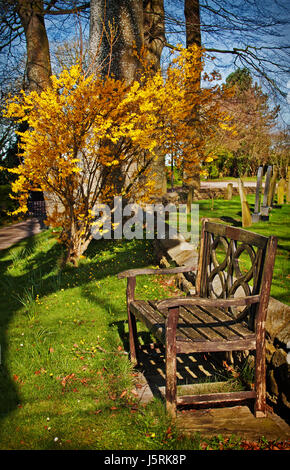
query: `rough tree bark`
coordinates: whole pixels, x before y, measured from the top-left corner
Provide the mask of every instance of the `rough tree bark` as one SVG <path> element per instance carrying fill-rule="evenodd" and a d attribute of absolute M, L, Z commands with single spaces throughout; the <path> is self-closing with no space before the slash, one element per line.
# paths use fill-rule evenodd
<path fill-rule="evenodd" d="M 201 38 L 200 19 L 200 15 L 199 0 L 184 0 L 184 11 L 186 30 L 186 47 L 190 47 L 193 43 L 200 47 L 201 45 Z"/>
<path fill-rule="evenodd" d="M 160 67 L 161 56 L 165 41 L 164 7 L 164 0 L 144 0 L 143 3 L 144 40 L 144 44 L 146 48 L 147 54 L 147 58 L 152 64 L 154 71 L 157 71 Z"/>
<path fill-rule="evenodd" d="M 92 65 L 97 69 L 101 68 L 104 75 L 109 74 L 114 75 L 116 79 L 124 79 L 129 83 L 135 79 L 138 68 L 138 61 L 136 57 L 133 53 L 133 44 L 136 45 L 137 52 L 140 52 L 143 45 L 143 16 L 142 3 L 137 0 L 91 0 L 90 29 L 90 34 L 89 45 Z"/>
<path fill-rule="evenodd" d="M 119 80 L 124 80 L 129 84 L 134 81 L 137 77 L 139 62 L 137 57 L 134 53 L 134 46 L 137 53 L 141 53 L 144 42 L 143 25 L 143 12 L 142 3 L 138 0 L 91 0 L 90 15 L 90 29 L 89 46 L 91 69 L 105 76 L 113 76 Z M 130 171 L 124 169 L 120 177 L 120 170 L 116 171 L 116 176 L 115 181 L 120 191 L 126 185 L 130 179 Z M 104 172 L 104 178 L 106 178 L 106 172 Z M 114 150 L 112 145 L 112 153 Z"/>
<path fill-rule="evenodd" d="M 17 0 L 17 11 L 23 27 L 25 34 L 27 49 L 27 59 L 26 72 L 29 90 L 41 91 L 50 85 L 51 68 L 49 46 L 44 20 L 44 15 L 43 0 L 37 0 L 32 1 L 26 0 Z"/>
<path fill-rule="evenodd" d="M 39 93 L 51 85 L 50 79 L 51 75 L 51 68 L 49 44 L 44 19 L 44 6 L 42 0 L 36 0 L 32 1 L 26 0 L 17 0 L 16 5 L 18 15 L 25 33 L 27 57 L 26 62 L 26 77 L 29 91 L 36 91 Z M 46 204 L 46 212 L 49 213 L 55 204 L 53 195 L 46 193 L 43 194 Z M 19 130 L 23 132 L 27 129 L 27 123 L 22 123 Z"/>
<path fill-rule="evenodd" d="M 133 48 L 135 46 L 137 54 L 141 52 L 144 45 L 147 51 L 147 58 L 153 65 L 153 70 L 159 70 L 161 54 L 165 40 L 163 0 L 128 0 L 91 0 L 90 33 L 89 47 L 92 66 L 95 70 L 100 70 L 104 76 L 108 74 L 129 83 L 137 78 L 140 65 L 138 59 L 134 53 Z M 149 177 L 156 180 L 156 193 L 160 195 L 166 192 L 165 164 L 163 156 L 154 161 Z M 130 178 L 130 169 L 124 177 L 127 183 Z M 125 184 L 120 179 L 120 184 Z"/>
<path fill-rule="evenodd" d="M 198 45 L 196 46 L 201 47 L 201 39 L 200 16 L 200 9 L 199 0 L 184 0 L 184 13 L 186 29 L 186 46 L 187 48 L 193 45 Z M 194 190 L 198 190 L 200 187 L 200 179 L 199 166 L 196 166 L 196 170 L 193 170 L 190 175 L 184 172 L 183 177 L 183 181 L 189 188 L 187 204 L 189 209 L 194 197 Z M 199 81 L 200 83 L 200 76 Z"/>
<path fill-rule="evenodd" d="M 165 41 L 164 5 L 164 0 L 144 0 L 143 3 L 144 27 L 144 45 L 146 49 L 146 58 L 152 65 L 153 70 L 156 72 L 160 68 L 161 56 Z M 167 192 L 167 187 L 165 163 L 164 157 L 162 154 L 152 163 L 149 177 L 154 179 L 155 183 L 155 189 L 156 195 L 161 196 Z"/>

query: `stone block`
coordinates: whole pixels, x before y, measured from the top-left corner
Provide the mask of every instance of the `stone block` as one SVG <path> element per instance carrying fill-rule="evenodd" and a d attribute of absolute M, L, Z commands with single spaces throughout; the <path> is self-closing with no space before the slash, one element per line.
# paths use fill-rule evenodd
<path fill-rule="evenodd" d="M 253 213 L 251 217 L 252 217 L 252 223 L 256 223 L 260 221 L 261 217 L 260 213 Z"/>
<path fill-rule="evenodd" d="M 226 191 L 226 198 L 227 200 L 231 200 L 233 195 L 233 185 L 232 183 L 228 183 Z"/>

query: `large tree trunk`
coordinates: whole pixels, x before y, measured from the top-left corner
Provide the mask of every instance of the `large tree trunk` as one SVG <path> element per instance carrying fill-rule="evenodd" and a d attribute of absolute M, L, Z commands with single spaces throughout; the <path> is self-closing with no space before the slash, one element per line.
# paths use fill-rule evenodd
<path fill-rule="evenodd" d="M 137 77 L 140 64 L 138 58 L 134 52 L 134 48 L 136 48 L 137 55 L 141 53 L 144 43 L 143 24 L 143 6 L 141 0 L 91 0 L 90 13 L 90 30 L 89 45 L 91 68 L 92 70 L 102 74 L 103 77 L 112 76 L 119 80 L 123 80 L 130 85 Z M 114 171 L 112 168 L 110 177 L 113 177 L 118 188 L 125 188 L 130 180 L 130 171 L 123 170 L 120 177 L 120 169 L 115 171 L 115 178 L 112 172 Z M 104 171 L 103 178 L 106 178 L 106 171 Z M 112 152 L 114 152 L 114 147 L 112 143 Z M 134 164 L 130 165 L 133 171 Z"/>
<path fill-rule="evenodd" d="M 160 68 L 161 56 L 165 41 L 164 7 L 164 0 L 144 0 L 143 3 L 144 29 L 144 45 L 146 49 L 146 58 L 151 63 L 153 71 L 158 72 L 156 71 Z M 154 179 L 155 183 L 155 190 L 156 196 L 163 196 L 167 191 L 167 187 L 165 161 L 163 154 L 158 155 L 158 150 L 157 153 L 157 157 L 152 164 L 148 177 Z"/>
<path fill-rule="evenodd" d="M 27 57 L 26 62 L 26 76 L 28 84 L 28 90 L 40 92 L 51 85 L 50 76 L 51 78 L 51 68 L 49 44 L 44 19 L 44 15 L 43 0 L 17 0 L 17 12 L 21 21 L 25 33 Z M 46 211 L 48 215 L 53 209 L 53 195 L 44 192 L 44 197 L 46 204 Z M 27 123 L 23 123 L 20 130 L 23 132 L 27 129 Z"/>
<path fill-rule="evenodd" d="M 164 0 L 144 0 L 143 3 L 144 31 L 144 44 L 146 49 L 148 62 L 149 60 L 155 72 L 160 68 L 161 56 L 165 41 L 164 9 Z"/>
<path fill-rule="evenodd" d="M 193 45 L 198 45 L 196 46 L 201 47 L 201 40 L 200 17 L 200 11 L 199 0 L 184 0 L 184 12 L 186 27 L 186 46 L 187 48 Z M 183 182 L 189 187 L 188 200 L 188 206 L 192 203 L 194 195 L 194 190 L 199 189 L 200 187 L 200 169 L 197 164 L 196 169 L 191 170 L 190 174 L 184 170 L 183 175 Z M 199 87 L 200 85 L 200 76 L 199 78 Z"/>
<path fill-rule="evenodd" d="M 200 47 L 201 45 L 201 38 L 200 19 L 200 15 L 199 0 L 184 0 L 184 11 L 186 27 L 186 48 L 194 44 Z"/>
<path fill-rule="evenodd" d="M 141 52 L 144 45 L 147 52 L 147 58 L 153 65 L 153 70 L 157 70 L 160 66 L 160 58 L 165 38 L 164 25 L 164 15 L 163 0 L 128 0 L 91 0 L 90 32 L 90 54 L 92 66 L 95 70 L 101 71 L 104 76 L 108 74 L 129 83 L 138 78 L 138 72 L 140 65 L 132 47 L 136 47 L 137 54 Z M 164 157 L 159 157 L 152 165 L 152 171 L 150 177 L 156 179 L 156 192 L 160 195 L 166 191 L 166 182 Z M 123 183 L 119 178 L 120 184 L 127 185 L 130 179 L 130 170 L 124 177 Z"/>
<path fill-rule="evenodd" d="M 104 75 L 108 74 L 113 75 L 117 79 L 124 79 L 129 83 L 135 79 L 138 68 L 138 60 L 133 53 L 134 43 L 139 53 L 143 45 L 143 16 L 142 3 L 138 0 L 91 0 L 90 27 L 90 55 L 92 64 L 97 70 L 101 68 Z"/>
<path fill-rule="evenodd" d="M 43 2 L 42 0 L 17 0 L 17 9 L 25 34 L 27 49 L 27 60 L 26 73 L 28 81 L 28 86 L 30 91 L 35 90 L 39 92 L 41 91 L 50 85 L 51 67 L 50 60 L 49 45 L 44 21 Z"/>

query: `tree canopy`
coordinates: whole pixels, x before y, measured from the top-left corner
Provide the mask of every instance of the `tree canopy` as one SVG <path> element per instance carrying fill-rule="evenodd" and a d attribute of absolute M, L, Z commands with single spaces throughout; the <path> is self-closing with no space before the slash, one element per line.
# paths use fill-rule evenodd
<path fill-rule="evenodd" d="M 151 162 L 156 157 L 155 150 L 164 155 L 174 152 L 190 172 L 191 167 L 201 161 L 211 159 L 210 155 L 205 156 L 204 148 L 207 141 L 219 127 L 228 128 L 229 117 L 219 106 L 223 90 L 211 81 L 214 77 L 207 77 L 208 87 L 200 89 L 198 81 L 202 65 L 201 50 L 195 46 L 189 49 L 180 48 L 179 54 L 172 62 L 164 79 L 160 70 L 154 74 L 145 66 L 142 76 L 131 84 L 108 76 L 83 75 L 79 66 L 63 71 L 59 77 L 51 77 L 52 85 L 40 93 L 34 90 L 29 94 L 23 93 L 9 101 L 6 116 L 27 123 L 27 130 L 20 133 L 21 141 L 20 147 L 22 162 L 17 169 L 11 170 L 18 176 L 12 187 L 20 204 L 19 211 L 27 212 L 27 200 L 31 190 L 49 192 L 54 194 L 58 203 L 48 220 L 49 226 L 61 226 L 63 230 L 61 238 L 68 248 L 68 260 L 75 261 L 81 255 L 91 238 L 92 212 L 96 202 L 111 202 L 114 196 L 134 197 L 134 201 L 142 200 L 149 201 L 155 182 L 144 178 Z"/>
<path fill-rule="evenodd" d="M 174 155 L 177 167 L 182 165 L 185 174 L 193 175 L 200 163 L 210 160 L 220 147 L 233 155 L 237 172 L 241 159 L 250 167 L 270 156 L 271 142 L 270 134 L 278 108 L 269 109 L 269 95 L 253 81 L 257 75 L 269 84 L 272 93 L 285 97 L 285 76 L 289 47 L 285 40 L 285 28 L 289 22 L 289 12 L 283 4 L 266 0 L 236 2 L 216 0 L 177 0 L 119 0 L 90 0 L 9 0 L 1 3 L 0 18 L 2 108 L 8 97 L 8 108 L 1 126 L 2 162 L 8 167 L 7 148 L 12 143 L 11 130 L 18 125 L 18 168 L 14 169 L 13 189 L 24 212 L 30 191 L 35 190 L 54 194 L 59 204 L 55 213 L 49 215 L 49 224 L 63 227 L 61 238 L 68 248 L 68 259 L 76 260 L 90 241 L 91 211 L 96 201 L 110 201 L 114 195 L 123 195 L 127 198 L 149 196 L 157 181 L 156 174 L 164 175 L 164 160 L 166 155 Z M 57 31 L 62 39 L 65 28 L 71 33 L 73 19 L 78 26 L 79 53 L 73 66 L 66 65 L 53 75 L 52 44 Z M 219 75 L 213 70 L 219 57 L 231 57 L 235 71 L 228 76 L 223 87 L 216 85 Z M 89 61 L 82 60 L 84 39 L 89 41 Z M 82 35 L 83 27 L 89 24 L 89 37 Z M 14 80 L 8 73 L 14 59 Z M 25 58 L 21 45 L 25 37 Z M 10 91 L 17 92 L 15 97 L 8 96 Z"/>

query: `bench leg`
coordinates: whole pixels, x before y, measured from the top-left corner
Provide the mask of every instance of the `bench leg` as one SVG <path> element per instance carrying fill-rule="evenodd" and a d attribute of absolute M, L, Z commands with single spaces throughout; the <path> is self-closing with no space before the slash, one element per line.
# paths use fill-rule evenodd
<path fill-rule="evenodd" d="M 255 376 L 255 389 L 256 393 L 255 410 L 255 414 L 256 418 L 261 418 L 266 417 L 266 372 L 265 351 L 265 347 L 264 338 L 262 338 L 261 342 L 257 343 L 256 353 Z"/>
<path fill-rule="evenodd" d="M 264 278 L 261 290 L 261 296 L 256 322 L 256 370 L 255 387 L 256 393 L 255 414 L 257 418 L 266 416 L 266 364 L 265 351 L 266 347 L 265 334 L 265 325 L 271 287 L 272 277 L 275 260 L 275 255 L 277 247 L 277 237 L 271 236 L 268 243 L 265 263 L 264 268 Z"/>
<path fill-rule="evenodd" d="M 137 365 L 138 361 L 137 354 L 137 343 L 138 345 L 137 337 L 137 333 L 136 320 L 135 316 L 131 313 L 130 308 L 130 302 L 134 300 L 134 295 L 136 283 L 136 277 L 129 277 L 127 280 L 127 290 L 126 294 L 127 300 L 128 325 L 129 329 L 129 337 L 130 355 L 130 359 L 133 364 Z"/>
<path fill-rule="evenodd" d="M 177 381 L 176 374 L 177 370 L 176 365 L 177 364 L 176 357 L 176 332 L 179 310 L 178 308 L 169 309 L 169 313 L 167 321 L 166 332 L 166 408 L 169 415 L 174 419 L 176 418 L 177 404 Z"/>
<path fill-rule="evenodd" d="M 129 311 L 128 310 L 128 315 L 129 335 L 130 356 L 130 358 L 131 362 L 135 365 L 139 364 L 138 363 L 138 357 L 137 350 L 138 346 L 137 333 L 136 319 L 134 315 Z"/>
<path fill-rule="evenodd" d="M 176 418 L 176 411 L 177 407 L 176 402 L 176 394 L 177 390 L 176 381 L 176 355 L 172 354 L 172 352 L 167 350 L 166 359 L 166 408 L 167 412 L 172 418 Z"/>

